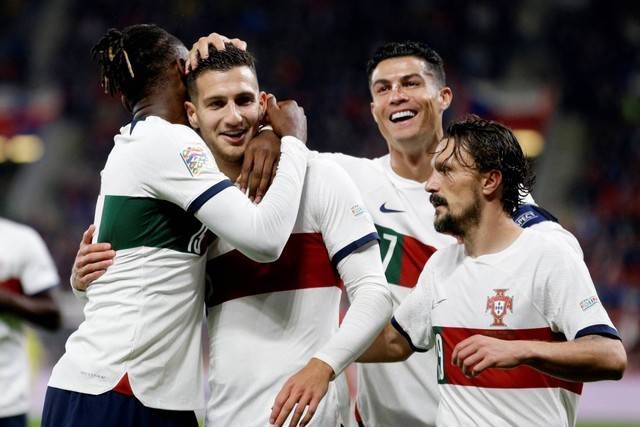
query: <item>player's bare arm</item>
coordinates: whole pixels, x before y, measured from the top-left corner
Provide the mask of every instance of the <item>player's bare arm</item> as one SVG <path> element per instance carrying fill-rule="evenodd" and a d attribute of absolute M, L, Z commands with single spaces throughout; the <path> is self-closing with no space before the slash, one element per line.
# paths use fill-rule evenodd
<path fill-rule="evenodd" d="M 95 232 L 95 225 L 91 224 L 83 234 L 75 260 L 73 265 L 71 277 L 71 284 L 73 288 L 79 291 L 85 291 L 89 285 L 103 275 L 108 267 L 113 264 L 113 260 L 116 254 L 109 243 L 91 243 Z"/>
<path fill-rule="evenodd" d="M 275 174 L 280 154 L 281 139 L 271 129 L 261 131 L 249 141 L 244 152 L 243 162 L 241 172 L 235 183 L 239 185 L 242 192 L 249 190 L 248 196 L 256 203 L 259 203 L 269 187 Z"/>
<path fill-rule="evenodd" d="M 54 330 L 59 328 L 61 323 L 60 313 L 57 304 L 49 292 L 45 291 L 35 295 L 27 296 L 0 288 L 0 313 L 9 313 L 24 319 L 48 330 Z"/>
<path fill-rule="evenodd" d="M 357 362 L 364 363 L 379 363 L 404 361 L 414 352 L 406 338 L 400 334 L 396 328 L 390 322 L 381 332 L 372 344 L 357 360 Z"/>
<path fill-rule="evenodd" d="M 463 370 L 466 375 L 471 377 L 479 375 L 488 368 L 511 368 L 523 365 L 527 365 L 545 373 L 566 380 L 579 382 L 605 380 L 617 380 L 621 378 L 627 365 L 626 353 L 620 340 L 598 335 L 589 335 L 565 342 L 521 341 L 508 341 L 481 335 L 475 335 L 460 342 L 454 349 L 452 356 L 452 362 Z"/>
<path fill-rule="evenodd" d="M 334 376 L 333 369 L 326 363 L 316 358 L 312 358 L 307 365 L 287 380 L 283 387 L 276 397 L 270 418 L 270 422 L 276 426 L 282 426 L 293 409 L 293 414 L 289 425 L 290 427 L 307 425 L 315 413 L 321 400 L 327 392 L 329 382 Z"/>

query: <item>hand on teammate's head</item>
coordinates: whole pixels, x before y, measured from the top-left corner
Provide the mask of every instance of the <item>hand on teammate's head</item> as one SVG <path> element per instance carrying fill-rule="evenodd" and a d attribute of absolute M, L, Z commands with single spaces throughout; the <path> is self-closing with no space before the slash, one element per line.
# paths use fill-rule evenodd
<path fill-rule="evenodd" d="M 200 58 L 205 59 L 209 57 L 209 46 L 213 45 L 218 50 L 225 50 L 225 44 L 230 43 L 242 50 L 246 50 L 247 46 L 246 42 L 237 38 L 230 39 L 223 35 L 214 32 L 207 36 L 200 37 L 197 42 L 194 43 L 191 48 L 185 69 L 185 73 L 187 74 L 192 70 L 196 69 Z"/>

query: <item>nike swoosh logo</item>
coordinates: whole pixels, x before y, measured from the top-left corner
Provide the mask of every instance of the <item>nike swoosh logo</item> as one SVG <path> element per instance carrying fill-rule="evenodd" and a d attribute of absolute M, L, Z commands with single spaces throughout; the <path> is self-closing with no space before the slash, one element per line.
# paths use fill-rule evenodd
<path fill-rule="evenodd" d="M 384 205 L 386 205 L 386 202 L 379 207 L 379 210 L 383 213 L 401 213 L 406 211 L 401 210 L 397 210 L 388 208 Z"/>

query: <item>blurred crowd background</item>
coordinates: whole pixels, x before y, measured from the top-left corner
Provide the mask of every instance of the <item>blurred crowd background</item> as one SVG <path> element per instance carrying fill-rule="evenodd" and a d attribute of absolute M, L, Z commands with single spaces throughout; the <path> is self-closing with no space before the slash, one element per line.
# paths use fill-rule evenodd
<path fill-rule="evenodd" d="M 578 237 L 602 300 L 621 332 L 629 354 L 630 372 L 640 372 L 640 64 L 640 2 L 569 0 L 547 1 L 305 0 L 301 1 L 167 0 L 122 1 L 108 0 L 3 0 L 0 4 L 0 215 L 34 226 L 44 236 L 62 277 L 61 300 L 72 300 L 66 283 L 82 231 L 92 222 L 100 172 L 111 147 L 113 134 L 130 119 L 115 99 L 107 97 L 99 86 L 97 68 L 91 61 L 89 50 L 107 28 L 146 22 L 159 24 L 182 39 L 188 47 L 200 36 L 214 31 L 246 40 L 257 59 L 261 86 L 281 98 L 295 98 L 305 109 L 309 122 L 309 145 L 315 149 L 365 156 L 383 155 L 386 149 L 371 117 L 365 63 L 375 47 L 384 41 L 412 39 L 426 42 L 442 55 L 455 99 L 444 121 L 472 112 L 505 122 L 518 131 L 539 175 L 534 197 Z M 63 351 L 64 340 L 82 317 L 78 307 L 68 302 L 65 331 L 42 338 L 53 362 Z"/>

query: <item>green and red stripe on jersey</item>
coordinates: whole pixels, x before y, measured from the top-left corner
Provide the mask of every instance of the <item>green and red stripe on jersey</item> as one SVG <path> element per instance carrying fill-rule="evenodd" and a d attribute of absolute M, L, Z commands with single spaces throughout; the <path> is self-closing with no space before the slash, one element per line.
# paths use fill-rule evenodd
<path fill-rule="evenodd" d="M 531 388 L 562 388 L 581 395 L 582 383 L 566 381 L 553 377 L 527 366 L 521 366 L 510 369 L 491 368 L 472 378 L 465 376 L 461 369 L 452 363 L 452 353 L 457 344 L 467 338 L 477 334 L 483 335 L 505 340 L 531 340 L 551 342 L 557 342 L 566 341 L 564 335 L 552 332 L 549 327 L 526 329 L 510 329 L 506 330 L 476 329 L 453 327 L 433 327 L 436 338 L 436 346 L 432 351 L 437 351 L 438 363 L 438 384 L 445 384 L 486 388 L 512 389 Z"/>
<path fill-rule="evenodd" d="M 234 250 L 210 260 L 207 264 L 207 284 L 213 287 L 207 296 L 207 306 L 211 307 L 233 299 L 266 293 L 302 289 L 340 286 L 340 280 L 337 272 L 333 266 L 322 237 L 321 233 L 297 233 L 291 235 L 287 242 L 281 255 L 274 263 L 259 263 L 251 260 L 238 251 Z"/>
<path fill-rule="evenodd" d="M 422 271 L 426 263 L 436 250 L 434 247 L 424 244 L 415 238 L 398 232 L 390 228 L 380 226 L 376 224 L 375 226 L 380 237 L 380 248 L 382 260 L 384 261 L 386 278 L 388 283 L 411 288 L 415 286 Z"/>

